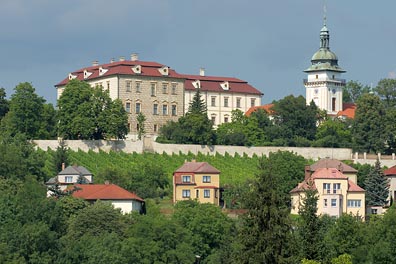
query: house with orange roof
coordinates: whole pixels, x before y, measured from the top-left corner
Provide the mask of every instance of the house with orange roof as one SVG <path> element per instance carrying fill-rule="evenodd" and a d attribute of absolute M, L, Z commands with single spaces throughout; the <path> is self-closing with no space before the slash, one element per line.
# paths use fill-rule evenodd
<path fill-rule="evenodd" d="M 388 178 L 389 186 L 389 197 L 388 199 L 389 203 L 392 199 L 394 203 L 395 202 L 396 194 L 396 165 L 395 165 L 384 171 L 384 175 Z"/>
<path fill-rule="evenodd" d="M 199 162 L 194 161 L 190 162 L 186 162 L 173 173 L 173 201 L 174 203 L 185 200 L 195 199 L 201 203 L 209 203 L 219 205 L 220 203 L 220 171 L 206 162 Z"/>
<path fill-rule="evenodd" d="M 115 184 L 106 183 L 104 184 L 74 184 L 75 190 L 71 195 L 76 198 L 81 198 L 91 203 L 98 201 L 96 200 L 106 201 L 110 202 L 114 207 L 121 209 L 121 212 L 125 214 L 133 212 L 142 212 L 144 204 L 144 200 L 135 194 L 128 191 Z"/>
<path fill-rule="evenodd" d="M 305 179 L 292 190 L 290 191 L 291 197 L 291 214 L 297 214 L 304 198 L 306 190 L 313 189 L 317 191 L 318 200 L 317 209 L 317 214 L 320 215 L 326 214 L 335 217 L 340 217 L 343 213 L 357 215 L 363 218 L 365 217 L 365 190 L 360 187 L 350 179 L 337 168 L 334 167 L 318 168 L 312 173 L 310 165 L 305 167 Z"/>

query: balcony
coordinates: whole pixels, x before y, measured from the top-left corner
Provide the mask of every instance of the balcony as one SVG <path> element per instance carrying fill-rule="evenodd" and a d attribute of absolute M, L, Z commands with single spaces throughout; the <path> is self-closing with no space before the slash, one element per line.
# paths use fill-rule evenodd
<path fill-rule="evenodd" d="M 328 82 L 333 83 L 339 85 L 344 85 L 346 84 L 346 80 L 345 79 L 341 79 L 335 78 L 334 79 L 330 78 L 320 78 L 316 79 L 312 79 L 308 81 L 308 79 L 303 79 L 304 86 L 305 85 L 310 85 L 320 83 Z"/>

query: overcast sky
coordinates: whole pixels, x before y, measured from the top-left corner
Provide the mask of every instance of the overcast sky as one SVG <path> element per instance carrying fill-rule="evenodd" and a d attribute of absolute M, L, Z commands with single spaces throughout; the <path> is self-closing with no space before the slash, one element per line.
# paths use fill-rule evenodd
<path fill-rule="evenodd" d="M 94 59 L 107 64 L 111 58 L 128 57 L 134 52 L 138 53 L 140 60 L 157 62 L 169 66 L 180 73 L 199 74 L 199 67 L 204 67 L 207 75 L 236 77 L 245 80 L 264 93 L 263 104 L 291 95 L 306 95 L 302 80 L 307 75 L 302 71 L 310 66 L 310 59 L 319 47 L 319 33 L 323 23 L 323 0 L 146 0 L 69 0 L 65 1 L 43 0 L 0 0 L 0 87 L 6 88 L 8 97 L 13 93 L 13 89 L 19 82 L 31 82 L 38 93 L 51 103 L 56 103 L 56 92 L 54 85 L 66 77 L 69 72 L 91 65 Z M 339 57 L 339 65 L 347 71 L 344 78 L 375 86 L 381 78 L 396 77 L 396 0 L 369 1 L 346 0 L 327 0 L 327 23 L 330 33 L 330 48 Z"/>

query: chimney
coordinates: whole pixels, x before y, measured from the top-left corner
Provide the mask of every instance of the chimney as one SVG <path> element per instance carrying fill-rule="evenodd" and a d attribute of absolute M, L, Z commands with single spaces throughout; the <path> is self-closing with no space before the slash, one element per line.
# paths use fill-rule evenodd
<path fill-rule="evenodd" d="M 110 63 L 114 63 L 115 61 L 115 59 L 113 57 L 110 61 Z"/>
<path fill-rule="evenodd" d="M 199 73 L 200 76 L 205 76 L 205 68 L 202 68 L 201 66 Z"/>
<path fill-rule="evenodd" d="M 110 182 L 106 180 L 105 183 L 105 185 L 109 185 L 110 183 Z"/>
<path fill-rule="evenodd" d="M 98 66 L 99 64 L 100 63 L 96 60 L 95 60 L 92 62 L 92 66 Z"/>
<path fill-rule="evenodd" d="M 306 165 L 305 168 L 305 180 L 308 180 L 310 178 L 311 174 L 311 172 L 310 165 Z"/>
<path fill-rule="evenodd" d="M 194 159 L 190 162 L 194 162 L 195 164 L 196 160 Z"/>
<path fill-rule="evenodd" d="M 138 61 L 138 53 L 132 53 L 131 56 L 131 61 Z"/>
<path fill-rule="evenodd" d="M 65 168 L 65 163 L 62 163 L 62 167 L 61 165 L 62 168 L 62 172 Z"/>
<path fill-rule="evenodd" d="M 119 61 L 125 61 L 125 57 L 124 56 L 120 56 Z"/>

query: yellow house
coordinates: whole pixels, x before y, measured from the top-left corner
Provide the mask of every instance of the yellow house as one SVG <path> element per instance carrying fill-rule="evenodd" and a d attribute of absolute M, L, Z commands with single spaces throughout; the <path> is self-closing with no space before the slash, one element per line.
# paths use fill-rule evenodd
<path fill-rule="evenodd" d="M 219 188 L 220 186 L 220 178 L 219 180 L 220 171 L 215 168 L 206 162 L 197 162 L 194 161 L 185 163 L 173 173 L 173 202 L 192 199 L 195 199 L 201 203 L 211 203 L 219 206 L 220 196 Z"/>
<path fill-rule="evenodd" d="M 310 188 L 317 190 L 318 199 L 317 210 L 317 215 L 327 214 L 334 217 L 338 217 L 344 213 L 358 215 L 364 218 L 365 216 L 365 190 L 361 188 L 336 168 L 318 168 L 311 174 L 310 166 L 306 166 L 305 173 L 305 180 L 290 192 L 291 194 L 292 205 L 291 212 L 293 214 L 298 214 L 299 208 L 305 195 L 305 191 Z"/>

